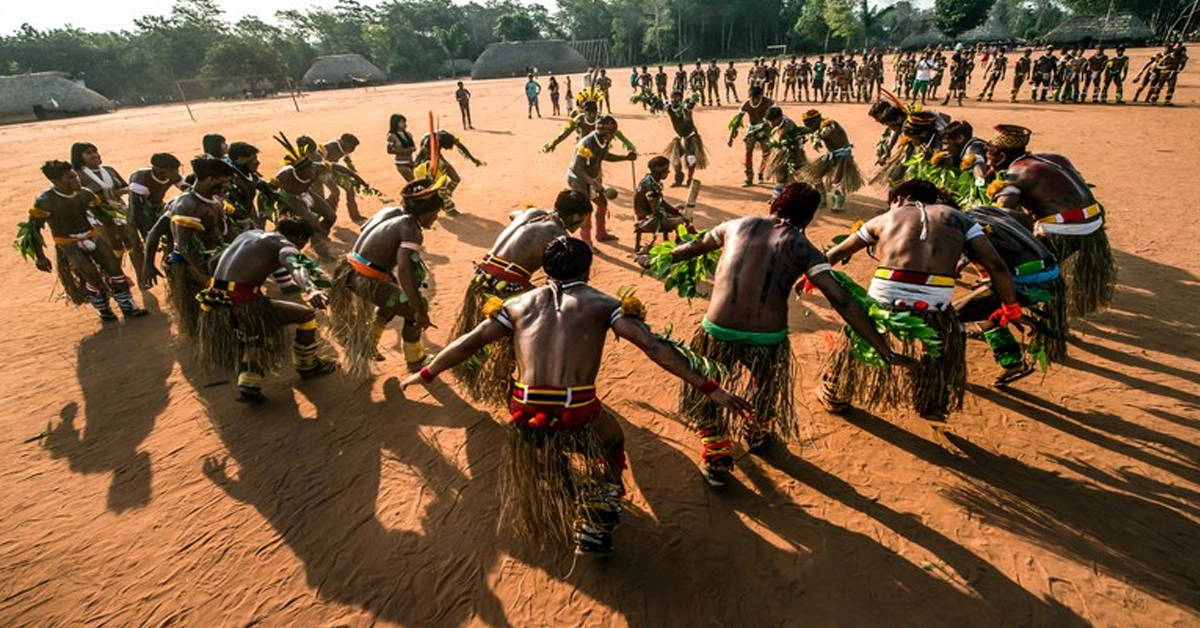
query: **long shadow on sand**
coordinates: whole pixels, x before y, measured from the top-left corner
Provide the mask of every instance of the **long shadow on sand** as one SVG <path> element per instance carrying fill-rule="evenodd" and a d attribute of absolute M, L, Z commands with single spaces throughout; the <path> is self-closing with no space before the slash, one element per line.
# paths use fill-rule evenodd
<path fill-rule="evenodd" d="M 947 489 L 951 500 L 983 516 L 985 523 L 1023 536 L 1073 561 L 1094 567 L 1167 600 L 1200 611 L 1200 594 L 1195 577 L 1194 558 L 1200 551 L 1200 526 L 1179 512 L 1138 496 L 1104 489 L 1024 464 L 1017 460 L 992 453 L 947 431 L 944 435 L 952 445 L 966 454 L 966 458 L 954 455 L 942 447 L 867 413 L 855 410 L 845 414 L 846 421 L 933 464 L 953 469 L 968 480 L 968 486 Z M 1031 408 L 1035 420 L 1046 412 Z"/>
<path fill-rule="evenodd" d="M 152 430 L 157 416 L 167 407 L 169 395 L 168 379 L 173 369 L 174 357 L 171 348 L 170 323 L 151 294 L 145 293 L 146 305 L 152 312 L 149 316 L 102 327 L 79 343 L 77 354 L 77 375 L 83 397 L 84 425 L 82 433 L 74 423 L 79 408 L 75 402 L 68 402 L 60 412 L 60 424 L 48 430 L 44 445 L 54 458 L 67 457 L 71 470 L 80 473 L 113 473 L 107 500 L 108 510 L 120 512 L 146 505 L 151 501 L 151 461 L 149 452 L 139 448 Z M 148 347 L 131 355 L 130 347 Z"/>

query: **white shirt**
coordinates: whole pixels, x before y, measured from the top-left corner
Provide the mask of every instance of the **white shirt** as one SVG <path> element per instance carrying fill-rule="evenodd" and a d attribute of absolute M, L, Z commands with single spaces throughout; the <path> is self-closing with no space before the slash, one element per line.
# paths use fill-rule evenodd
<path fill-rule="evenodd" d="M 928 81 L 932 79 L 934 67 L 933 61 L 929 59 L 923 59 L 918 63 L 916 75 L 916 80 Z"/>

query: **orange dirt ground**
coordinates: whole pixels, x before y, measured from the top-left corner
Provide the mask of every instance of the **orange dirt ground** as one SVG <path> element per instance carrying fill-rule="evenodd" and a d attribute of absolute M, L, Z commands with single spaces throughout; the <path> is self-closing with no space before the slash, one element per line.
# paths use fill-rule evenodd
<path fill-rule="evenodd" d="M 739 461 L 735 484 L 721 494 L 707 487 L 694 466 L 699 443 L 673 416 L 678 384 L 625 343 L 610 343 L 599 381 L 604 402 L 620 417 L 628 439 L 630 503 L 613 560 L 577 562 L 565 548 L 533 548 L 496 527 L 501 425 L 486 411 L 463 402 L 454 380 L 400 394 L 404 369 L 394 327 L 384 338 L 388 357 L 373 380 L 270 378 L 264 407 L 235 404 L 230 375 L 203 375 L 174 343 L 161 286 L 141 295 L 153 316 L 103 326 L 91 310 L 56 303 L 54 281 L 9 250 L 0 260 L 9 287 L 3 307 L 0 454 L 10 465 L 0 478 L 0 624 L 7 626 L 701 626 L 1200 626 L 1200 337 L 1196 231 L 1188 215 L 1199 199 L 1191 179 L 1200 133 L 1196 70 L 1188 68 L 1174 107 L 983 103 L 945 109 L 986 134 L 996 122 L 1020 123 L 1034 129 L 1033 149 L 1067 154 L 1094 185 L 1110 216 L 1109 232 L 1121 274 L 1113 309 L 1074 326 L 1070 361 L 1001 393 L 986 386 L 998 369 L 980 342 L 969 347 L 971 389 L 965 409 L 942 428 L 904 411 L 836 417 L 819 410 L 811 395 L 835 316 L 820 297 L 793 303 L 792 339 L 803 376 L 794 387 L 804 415 L 803 442 Z M 401 183 L 383 150 L 387 116 L 404 111 L 419 135 L 430 108 L 459 133 L 451 81 L 307 94 L 296 114 L 289 100 L 197 104 L 195 124 L 180 105 L 134 109 L 103 116 L 0 128 L 3 223 L 11 229 L 46 183 L 36 168 L 47 158 L 65 159 L 74 140 L 98 143 L 105 161 L 127 175 L 159 150 L 191 157 L 207 132 L 263 148 L 263 172 L 274 172 L 281 152 L 270 138 L 277 131 L 326 139 L 351 131 L 364 141 L 354 161 L 370 182 L 396 196 Z M 443 346 L 473 266 L 515 208 L 552 202 L 572 150 L 543 155 L 537 148 L 561 130 L 563 119 L 523 119 L 522 78 L 471 83 L 476 129 L 460 135 L 486 168 L 452 156 L 466 180 L 456 196 L 464 215 L 441 219 L 425 241 L 434 276 L 432 345 Z M 609 292 L 636 284 L 654 327 L 690 336 L 707 304 L 675 299 L 633 266 L 628 165 L 608 165 L 620 243 L 599 246 L 593 284 Z M 724 146 L 731 106 L 696 116 L 712 157 L 697 213 L 699 226 L 764 211 L 770 187 L 741 188 L 740 145 Z M 613 70 L 621 127 L 646 155 L 668 144 L 670 125 L 628 103 L 627 70 Z M 851 198 L 846 215 L 820 213 L 809 233 L 819 246 L 882 207 L 882 189 L 866 189 Z M 855 104 L 820 107 L 847 127 L 868 176 L 880 128 Z M 865 282 L 869 260 L 858 255 L 848 271 Z M 346 220 L 334 235 L 344 245 L 353 242 L 355 227 Z M 788 104 L 784 110 L 797 119 L 809 105 Z M 1135 51 L 1135 71 L 1149 54 Z"/>

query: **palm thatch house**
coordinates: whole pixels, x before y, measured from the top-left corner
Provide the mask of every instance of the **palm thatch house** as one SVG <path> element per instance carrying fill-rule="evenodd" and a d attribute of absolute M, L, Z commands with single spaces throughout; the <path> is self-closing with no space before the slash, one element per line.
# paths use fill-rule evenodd
<path fill-rule="evenodd" d="M 99 114 L 114 111 L 116 107 L 111 100 L 67 78 L 60 72 L 41 72 L 21 75 L 0 76 L 0 124 Z"/>
<path fill-rule="evenodd" d="M 327 89 L 353 87 L 358 87 L 386 82 L 388 77 L 384 72 L 360 55 L 356 54 L 344 54 L 317 57 L 301 80 L 301 86 L 310 89 Z"/>
<path fill-rule="evenodd" d="M 910 50 L 921 49 L 929 46 L 946 45 L 953 43 L 952 39 L 946 36 L 936 29 L 931 22 L 926 22 L 923 28 L 917 32 L 903 39 L 900 44 L 901 50 Z"/>
<path fill-rule="evenodd" d="M 503 42 L 490 44 L 474 63 L 471 72 L 471 79 L 481 79 L 525 76 L 530 69 L 536 69 L 539 73 L 552 72 L 561 74 L 585 72 L 589 66 L 587 60 L 567 42 L 559 40 L 544 40 L 525 42 Z"/>
<path fill-rule="evenodd" d="M 1113 14 L 1115 15 L 1077 16 L 1069 18 L 1043 37 L 1045 42 L 1055 44 L 1077 44 L 1092 46 L 1101 43 L 1111 45 L 1119 43 L 1130 44 L 1139 44 L 1148 42 L 1154 39 L 1154 33 L 1142 19 L 1132 14 Z"/>
<path fill-rule="evenodd" d="M 956 40 L 966 44 L 987 43 L 996 43 L 1014 41 L 1015 37 L 996 11 L 992 11 L 983 24 L 963 33 Z"/>

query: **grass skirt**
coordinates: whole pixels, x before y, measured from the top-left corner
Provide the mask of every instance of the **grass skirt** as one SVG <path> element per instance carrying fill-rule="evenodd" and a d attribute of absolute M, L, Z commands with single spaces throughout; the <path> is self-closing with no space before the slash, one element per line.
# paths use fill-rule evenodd
<path fill-rule="evenodd" d="M 187 271 L 189 267 L 183 262 L 166 264 L 167 294 L 167 300 L 174 314 L 179 329 L 179 333 L 187 339 L 194 341 L 198 339 L 197 332 L 201 310 L 199 303 L 195 297 L 205 287 L 193 279 Z"/>
<path fill-rule="evenodd" d="M 773 175 L 778 182 L 789 182 L 794 180 L 804 168 L 808 167 L 810 163 L 801 143 L 797 143 L 789 146 L 773 148 L 766 162 L 764 171 Z"/>
<path fill-rule="evenodd" d="M 851 402 L 861 407 L 873 410 L 885 409 L 909 404 L 921 414 L 943 414 L 961 409 L 967 381 L 965 332 L 954 310 L 919 312 L 922 319 L 940 335 L 942 356 L 935 360 L 928 355 L 919 341 L 900 344 L 898 352 L 920 361 L 918 372 L 911 375 L 903 368 L 880 368 L 863 363 L 851 356 L 848 336 L 839 333 L 831 354 L 826 360 L 823 377 L 824 395 L 831 402 Z"/>
<path fill-rule="evenodd" d="M 1045 291 L 1053 296 L 1049 302 L 1028 305 L 1029 312 L 1051 333 L 1038 333 L 1033 342 L 1040 344 L 1050 362 L 1061 363 L 1067 355 L 1069 328 L 1067 295 L 1065 282 L 1061 276 L 1051 281 L 1032 284 L 1017 285 L 1018 293 L 1024 288 L 1032 288 Z"/>
<path fill-rule="evenodd" d="M 679 397 L 679 412 L 685 424 L 692 430 L 718 430 L 724 434 L 746 430 L 766 428 L 786 440 L 793 440 L 799 433 L 793 393 L 793 358 L 788 338 L 775 345 L 760 345 L 721 341 L 699 327 L 690 342 L 692 352 L 729 368 L 729 377 L 721 385 L 732 394 L 748 400 L 754 407 L 754 416 L 744 418 L 730 415 L 694 386 L 684 385 Z"/>
<path fill-rule="evenodd" d="M 863 187 L 864 180 L 853 156 L 843 157 L 832 157 L 827 153 L 821 157 L 806 164 L 800 171 L 800 177 L 814 186 L 824 189 L 839 189 L 847 195 L 855 192 Z"/>
<path fill-rule="evenodd" d="M 75 305 L 81 305 L 88 302 L 89 293 L 86 280 L 76 269 L 71 259 L 62 251 L 61 247 L 55 246 L 55 268 L 58 279 L 62 285 L 65 296 Z M 106 286 L 101 285 L 96 287 L 103 295 Z M 98 268 L 95 273 L 99 275 Z M 88 263 L 92 263 L 89 258 Z"/>
<path fill-rule="evenodd" d="M 1107 308 L 1112 303 L 1117 275 L 1117 268 L 1104 227 L 1090 234 L 1081 236 L 1045 235 L 1043 241 L 1058 259 L 1066 285 L 1067 314 L 1072 317 L 1083 317 Z"/>
<path fill-rule="evenodd" d="M 197 332 L 197 357 L 205 368 L 215 371 L 238 371 L 244 357 L 264 374 L 278 372 L 286 361 L 288 350 L 286 330 L 270 300 L 264 297 L 243 303 L 226 306 L 212 306 L 207 310 L 200 313 Z"/>
<path fill-rule="evenodd" d="M 589 499 L 588 493 L 606 485 L 604 468 L 595 462 L 604 458 L 602 442 L 590 423 L 571 429 L 557 430 L 515 426 L 510 422 L 504 450 L 500 490 L 500 525 L 511 525 L 520 536 L 543 543 L 571 543 L 578 500 Z"/>
<path fill-rule="evenodd" d="M 695 169 L 700 170 L 707 168 L 708 164 L 708 155 L 702 139 L 700 135 L 697 133 L 689 138 L 674 137 L 661 153 L 669 159 L 673 165 L 682 160 L 686 163 L 687 150 L 685 144 L 691 142 L 696 160 Z"/>
<path fill-rule="evenodd" d="M 490 405 L 503 405 L 509 400 L 511 389 L 511 378 L 515 361 L 515 351 L 511 336 L 506 336 L 494 342 L 451 369 L 455 377 L 462 385 L 468 396 L 473 402 Z M 451 334 L 451 338 L 458 338 L 468 333 L 484 321 L 483 306 L 490 297 L 508 298 L 522 292 L 497 295 L 487 281 L 482 281 L 477 274 L 469 285 L 463 300 L 463 304 Z"/>
<path fill-rule="evenodd" d="M 373 328 L 378 309 L 374 301 L 381 281 L 358 274 L 344 258 L 335 266 L 331 286 L 327 292 L 329 299 L 330 333 L 344 351 L 344 370 L 350 377 L 363 378 L 371 374 L 371 364 L 378 352 L 377 341 Z"/>

